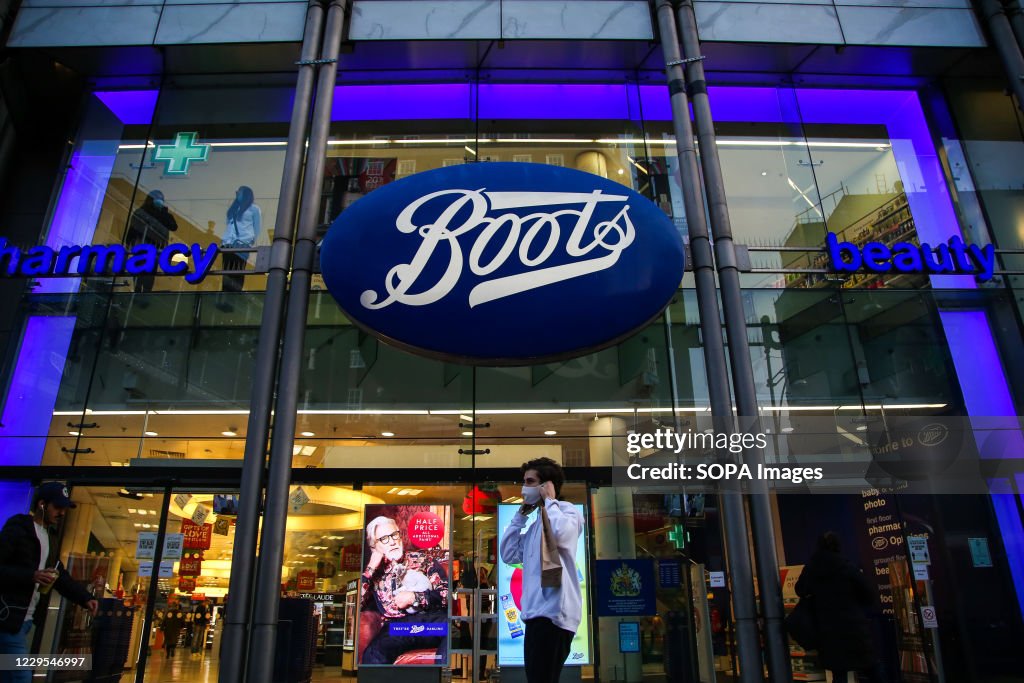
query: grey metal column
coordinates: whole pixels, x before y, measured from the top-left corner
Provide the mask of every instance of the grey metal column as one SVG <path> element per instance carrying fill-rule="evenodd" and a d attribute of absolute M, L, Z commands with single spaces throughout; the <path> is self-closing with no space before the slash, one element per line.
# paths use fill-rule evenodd
<path fill-rule="evenodd" d="M 681 0 L 677 13 L 686 66 L 686 85 L 692 101 L 714 246 L 737 409 L 741 430 L 747 432 L 760 431 L 759 415 L 736 252 L 732 234 L 724 184 L 702 61 L 693 0 Z M 792 683 L 792 677 L 787 636 L 784 627 L 784 612 L 771 508 L 766 486 L 762 479 L 754 478 L 750 486 L 749 504 L 762 613 L 765 619 L 764 646 L 769 679 L 773 683 Z M 746 462 L 753 468 L 763 461 L 763 451 L 755 448 L 744 451 Z"/>
<path fill-rule="evenodd" d="M 703 200 L 700 190 L 700 177 L 680 56 L 680 49 L 672 0 L 658 0 L 656 4 L 658 22 L 670 93 L 683 196 L 698 305 L 710 402 L 716 430 L 731 432 L 734 428 L 727 366 L 721 327 L 711 246 Z M 745 514 L 741 497 L 730 492 L 718 496 L 728 557 L 740 676 L 742 682 L 762 681 L 762 663 Z"/>
<path fill-rule="evenodd" d="M 252 387 L 232 562 L 218 679 L 220 683 L 239 683 L 243 680 L 255 568 L 256 546 L 269 425 L 291 251 L 302 165 L 305 157 L 306 141 L 316 65 L 309 63 L 316 59 L 321 43 L 324 12 L 321 0 L 310 0 L 307 10 L 305 29 L 287 144 L 272 246 Z"/>
<path fill-rule="evenodd" d="M 1020 0 L 1003 0 L 1004 11 L 1008 19 L 1015 37 L 1019 49 L 1024 53 L 1024 9 L 1021 4 Z"/>
<path fill-rule="evenodd" d="M 1012 92 L 1016 95 L 1018 109 L 1024 112 L 1024 57 L 1017 42 L 1004 9 L 999 0 L 977 0 L 977 8 L 989 30 L 994 46 L 1000 57 Z"/>
<path fill-rule="evenodd" d="M 270 683 L 273 676 L 287 512 L 300 376 L 303 364 L 307 314 L 316 247 L 316 237 L 330 123 L 340 44 L 349 0 L 332 0 L 328 9 L 312 121 L 288 298 L 270 456 L 263 527 L 261 534 L 246 681 Z"/>

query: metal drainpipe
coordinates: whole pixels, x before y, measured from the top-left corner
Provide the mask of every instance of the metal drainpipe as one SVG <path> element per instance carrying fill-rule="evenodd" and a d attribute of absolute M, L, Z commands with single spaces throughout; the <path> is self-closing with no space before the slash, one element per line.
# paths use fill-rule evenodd
<path fill-rule="evenodd" d="M 246 681 L 270 683 L 273 677 L 287 513 L 300 377 L 302 369 L 310 287 L 316 249 L 316 236 L 337 68 L 337 61 L 349 0 L 332 0 L 328 10 L 309 143 L 287 307 L 271 445 L 264 517 L 258 562 Z"/>
<path fill-rule="evenodd" d="M 1024 10 L 1021 5 L 1020 0 L 1004 0 L 1004 11 L 1008 19 L 1017 42 L 1018 49 L 1024 52 Z"/>
<path fill-rule="evenodd" d="M 1018 110 L 1024 111 L 1024 58 L 1018 45 L 1006 14 L 999 0 L 977 0 L 977 8 L 989 30 L 995 48 L 999 55 L 1009 81 L 1010 89 L 1016 97 Z"/>
<path fill-rule="evenodd" d="M 755 382 L 750 355 L 744 304 L 721 167 L 703 66 L 693 0 L 681 0 L 677 11 L 684 56 L 688 61 L 685 68 L 686 82 L 692 101 L 715 253 L 737 409 L 741 432 L 756 433 L 761 432 Z M 792 677 L 787 636 L 784 627 L 784 612 L 772 513 L 766 483 L 755 475 L 750 484 L 748 497 L 762 613 L 764 617 L 764 646 L 769 680 L 773 683 L 791 683 Z M 757 447 L 744 451 L 745 462 L 753 469 L 763 462 L 763 451 Z"/>
<path fill-rule="evenodd" d="M 694 138 L 680 57 L 680 49 L 672 0 L 657 0 L 656 9 L 671 101 L 684 204 L 691 252 L 710 401 L 716 431 L 733 431 L 733 416 L 724 344 L 722 336 L 712 253 L 703 199 L 700 192 L 700 176 L 694 143 Z M 737 658 L 739 662 L 740 680 L 746 683 L 763 680 L 761 655 L 745 514 L 741 497 L 731 492 L 718 496 L 732 588 L 731 598 L 736 625 Z"/>
<path fill-rule="evenodd" d="M 299 188 L 311 107 L 316 66 L 313 62 L 319 52 L 323 29 L 324 10 L 320 0 L 309 0 L 292 114 L 290 123 L 273 238 L 263 311 L 254 368 L 237 518 L 229 590 L 230 599 L 226 609 L 218 683 L 240 683 L 243 679 L 251 608 L 261 496 L 273 392 L 281 330 Z"/>

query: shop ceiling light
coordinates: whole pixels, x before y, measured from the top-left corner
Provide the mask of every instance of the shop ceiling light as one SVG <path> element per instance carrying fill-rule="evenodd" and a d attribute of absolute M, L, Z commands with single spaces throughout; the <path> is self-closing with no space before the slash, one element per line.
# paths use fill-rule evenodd
<path fill-rule="evenodd" d="M 421 489 L 405 488 L 398 491 L 396 495 L 403 496 L 415 496 L 420 494 L 424 491 Z"/>
<path fill-rule="evenodd" d="M 144 432 L 144 435 L 148 437 L 155 437 L 159 435 L 157 432 L 148 430 Z"/>
<path fill-rule="evenodd" d="M 546 430 L 545 432 L 544 430 L 544 435 L 551 436 L 556 435 L 558 431 L 552 430 Z"/>
<path fill-rule="evenodd" d="M 569 409 L 479 409 L 476 411 L 478 415 L 525 414 L 569 414 Z"/>
<path fill-rule="evenodd" d="M 301 431 L 301 436 L 306 437 L 314 437 L 315 433 L 311 431 L 303 431 L 302 433 Z"/>
<path fill-rule="evenodd" d="M 427 415 L 430 411 L 425 409 L 415 410 L 331 410 L 305 409 L 303 410 L 298 410 L 296 414 L 315 415 Z"/>
<path fill-rule="evenodd" d="M 80 436 L 80 432 L 76 431 L 69 431 L 68 434 L 72 436 Z"/>
<path fill-rule="evenodd" d="M 464 431 L 460 434 L 463 436 L 472 436 L 474 432 L 470 431 Z"/>
<path fill-rule="evenodd" d="M 381 432 L 381 436 L 388 437 L 392 437 L 396 435 L 392 432 L 388 431 L 383 431 L 385 432 Z"/>
<path fill-rule="evenodd" d="M 228 437 L 233 437 L 237 436 L 236 427 L 229 427 L 229 429 L 221 432 L 222 435 Z"/>

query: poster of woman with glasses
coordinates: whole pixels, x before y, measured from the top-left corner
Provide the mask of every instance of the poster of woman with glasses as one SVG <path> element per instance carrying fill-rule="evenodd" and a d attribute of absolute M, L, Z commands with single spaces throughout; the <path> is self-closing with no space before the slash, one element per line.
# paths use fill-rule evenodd
<path fill-rule="evenodd" d="M 360 666 L 391 665 L 448 666 L 448 628 L 450 609 L 450 529 L 451 507 L 443 505 L 366 505 L 365 512 L 366 525 L 363 551 L 357 655 Z"/>

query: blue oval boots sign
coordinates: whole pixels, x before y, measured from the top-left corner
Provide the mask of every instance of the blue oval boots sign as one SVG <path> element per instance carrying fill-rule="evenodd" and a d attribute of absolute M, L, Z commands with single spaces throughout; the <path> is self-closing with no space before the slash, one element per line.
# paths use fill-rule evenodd
<path fill-rule="evenodd" d="M 473 163 L 424 172 L 381 187 L 346 209 L 330 228 L 321 247 L 321 266 L 325 282 L 342 309 L 355 323 L 390 343 L 428 356 L 486 365 L 517 365 L 569 358 L 614 344 L 658 316 L 681 284 L 684 266 L 684 246 L 672 221 L 654 203 L 620 184 L 580 171 L 529 163 Z"/>

